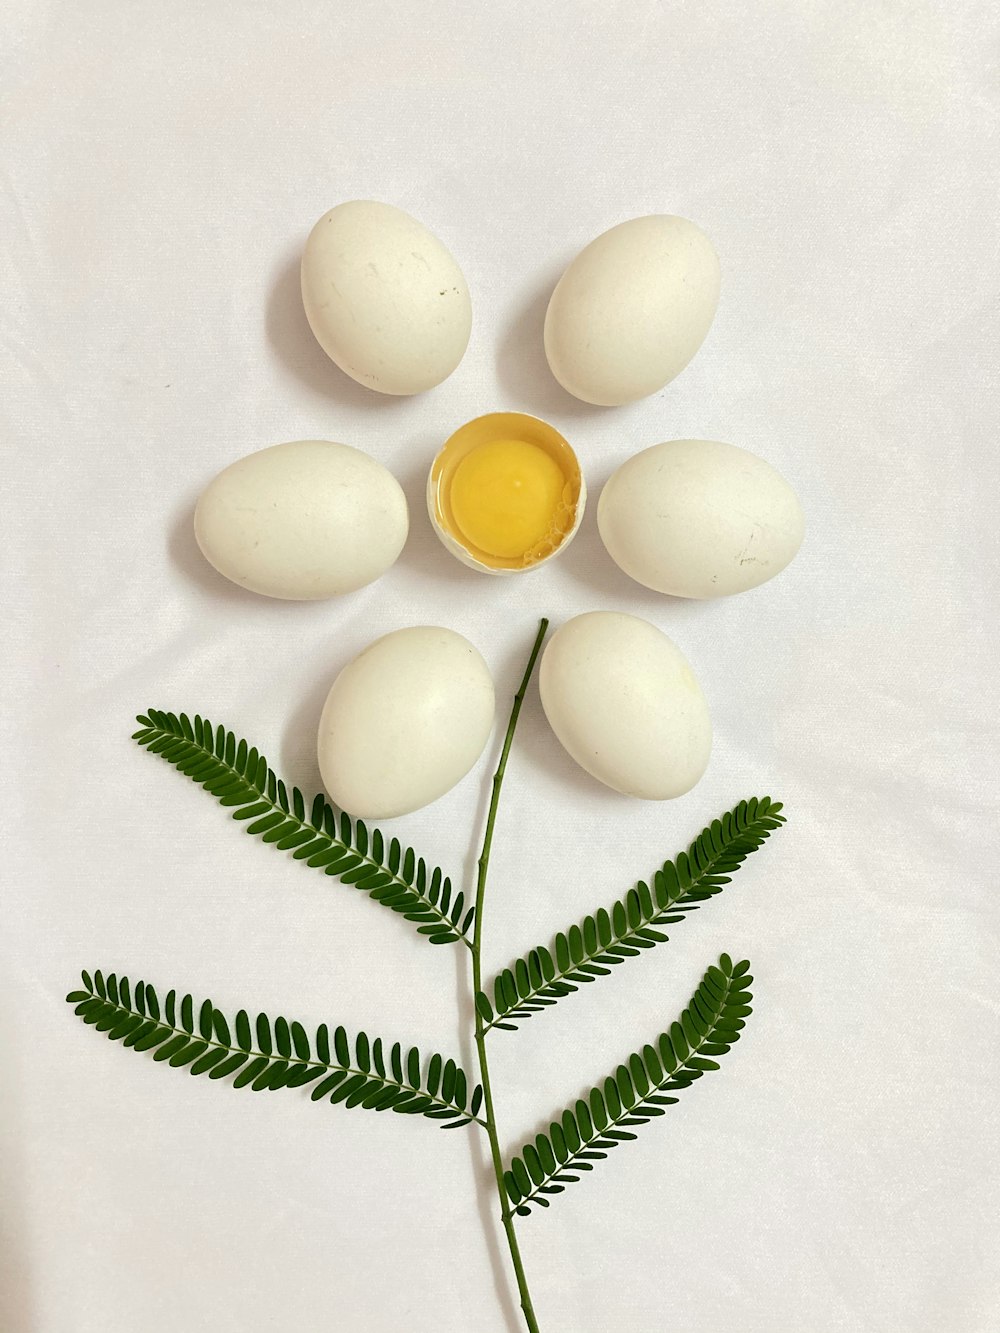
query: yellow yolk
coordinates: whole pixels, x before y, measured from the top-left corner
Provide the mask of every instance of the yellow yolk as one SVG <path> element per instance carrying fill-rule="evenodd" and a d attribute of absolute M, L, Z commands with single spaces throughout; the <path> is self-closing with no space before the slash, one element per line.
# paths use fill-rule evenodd
<path fill-rule="evenodd" d="M 556 529 L 558 513 L 563 502 L 566 477 L 554 458 L 542 448 L 523 440 L 503 439 L 484 443 L 472 449 L 456 467 L 449 489 L 450 504 L 455 521 L 465 539 L 480 550 L 495 557 L 516 558 L 525 555 Z"/>

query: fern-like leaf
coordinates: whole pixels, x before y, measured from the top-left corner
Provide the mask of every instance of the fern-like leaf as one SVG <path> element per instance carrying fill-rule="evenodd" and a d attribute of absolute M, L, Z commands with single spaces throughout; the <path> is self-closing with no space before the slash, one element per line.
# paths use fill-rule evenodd
<path fill-rule="evenodd" d="M 552 949 L 539 946 L 495 977 L 492 998 L 481 992 L 475 999 L 486 1029 L 514 1030 L 520 1022 L 600 976 L 608 975 L 613 967 L 668 939 L 660 927 L 678 922 L 722 890 L 743 862 L 784 821 L 781 804 L 765 797 L 744 801 L 708 826 L 683 853 L 657 870 L 650 884 L 640 882 L 609 909 L 602 909 L 556 937 Z"/>
<path fill-rule="evenodd" d="M 709 967 L 681 1018 L 654 1042 L 633 1055 L 606 1081 L 550 1125 L 549 1130 L 523 1146 L 504 1174 L 505 1189 L 511 1206 L 518 1215 L 526 1215 L 536 1206 L 548 1207 L 550 1196 L 560 1193 L 621 1143 L 636 1139 L 633 1129 L 664 1113 L 665 1108 L 679 1099 L 671 1094 L 687 1087 L 705 1072 L 720 1068 L 715 1057 L 727 1053 L 738 1039 L 751 1006 L 749 963 L 744 961 L 734 966 L 728 955 L 722 955 L 718 967 Z"/>
<path fill-rule="evenodd" d="M 258 751 L 224 728 L 201 718 L 150 709 L 147 714 L 136 717 L 141 729 L 132 736 L 141 746 L 160 756 L 215 796 L 222 805 L 233 809 L 233 818 L 245 822 L 245 830 L 311 866 L 363 891 L 373 899 L 416 924 L 417 930 L 434 945 L 462 940 L 469 947 L 474 908 L 466 909 L 465 894 L 453 892 L 451 880 L 400 843 L 332 808 L 322 795 L 317 795 L 307 811 L 306 800 L 297 788 L 287 789 Z"/>
<path fill-rule="evenodd" d="M 216 1079 L 233 1077 L 231 1086 L 256 1091 L 312 1086 L 312 1101 L 324 1099 L 347 1107 L 425 1116 L 447 1129 L 483 1122 L 478 1115 L 484 1094 L 478 1085 L 471 1089 L 465 1072 L 452 1060 L 434 1053 L 425 1065 L 417 1048 L 404 1049 L 399 1043 L 390 1046 L 361 1032 L 351 1041 L 343 1027 L 320 1026 L 311 1039 L 302 1024 L 258 1014 L 254 1020 L 242 1009 L 231 1023 L 209 999 L 196 1006 L 191 997 L 171 990 L 161 1004 L 153 986 L 141 980 L 132 988 L 126 977 L 82 972 L 83 987 L 65 997 L 83 1021 L 137 1051 L 153 1051 L 152 1059 Z"/>

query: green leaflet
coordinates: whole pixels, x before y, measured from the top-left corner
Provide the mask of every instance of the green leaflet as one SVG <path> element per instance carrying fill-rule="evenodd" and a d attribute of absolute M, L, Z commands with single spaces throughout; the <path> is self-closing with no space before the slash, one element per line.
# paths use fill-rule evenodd
<path fill-rule="evenodd" d="M 725 954 L 704 975 L 686 1010 L 654 1042 L 644 1046 L 516 1153 L 505 1170 L 491 1098 L 454 1061 L 434 1053 L 425 1064 L 418 1050 L 323 1025 L 311 1033 L 299 1022 L 241 1010 L 230 1020 L 209 999 L 199 1003 L 172 990 L 161 1001 L 152 985 L 97 971 L 66 997 L 84 1023 L 162 1063 L 255 1091 L 308 1087 L 312 1098 L 348 1107 L 423 1116 L 450 1130 L 474 1122 L 487 1130 L 505 1232 L 526 1325 L 532 1333 L 539 1331 L 515 1231 L 515 1218 L 543 1206 L 669 1106 L 737 1042 L 751 1009 L 749 962 L 736 964 Z M 462 893 L 453 896 L 451 882 L 382 833 L 336 813 L 320 794 L 309 811 L 299 789 L 287 789 L 255 748 L 207 720 L 151 710 L 133 738 L 211 792 L 255 836 L 360 889 L 408 919 L 434 944 L 462 940 L 472 953 L 476 1053 L 482 1083 L 489 1088 L 486 1032 L 490 1028 L 515 1029 L 520 1021 L 666 938 L 661 927 L 679 921 L 717 893 L 750 854 L 784 821 L 781 805 L 765 797 L 745 801 L 706 828 L 691 846 L 616 903 L 558 935 L 551 949 L 534 949 L 495 978 L 492 1001 L 482 988 L 481 913 L 500 792 L 519 712 L 549 621 L 542 619 L 512 708 L 496 770 L 476 878 L 476 908 L 466 911 Z"/>
<path fill-rule="evenodd" d="M 724 1055 L 739 1038 L 745 1017 L 751 1012 L 749 962 L 736 964 L 724 953 L 717 967 L 709 967 L 684 1013 L 656 1041 L 630 1056 L 606 1081 L 550 1125 L 549 1130 L 523 1146 L 504 1174 L 505 1191 L 516 1214 L 528 1215 L 534 1206 L 549 1207 L 549 1196 L 558 1194 L 616 1147 L 637 1137 L 633 1129 L 664 1113 L 665 1108 L 679 1100 L 670 1094 L 688 1087 L 705 1072 L 720 1068 L 714 1057 Z"/>
<path fill-rule="evenodd" d="M 613 967 L 669 938 L 658 927 L 678 922 L 722 890 L 745 859 L 785 821 L 781 804 L 764 797 L 744 801 L 708 826 L 684 852 L 658 869 L 649 885 L 641 882 L 609 909 L 602 909 L 557 936 L 551 950 L 543 946 L 531 951 L 495 977 L 492 999 L 480 991 L 475 1003 L 488 1029 L 514 1030 L 520 1022 L 600 976 L 608 975 Z"/>
<path fill-rule="evenodd" d="M 82 972 L 83 988 L 65 997 L 83 1021 L 137 1051 L 153 1051 L 153 1059 L 216 1079 L 232 1077 L 232 1086 L 257 1091 L 312 1086 L 311 1098 L 367 1109 L 423 1116 L 450 1130 L 479 1119 L 483 1092 L 478 1085 L 470 1089 L 466 1073 L 452 1060 L 433 1054 L 425 1068 L 418 1049 L 386 1044 L 361 1032 L 351 1041 L 343 1028 L 318 1027 L 311 1041 L 302 1024 L 260 1014 L 252 1021 L 243 1009 L 231 1023 L 208 999 L 196 1009 L 189 994 L 179 999 L 172 989 L 161 1007 L 155 988 L 140 980 L 132 992 L 127 978 Z"/>
<path fill-rule="evenodd" d="M 233 819 L 246 821 L 246 831 L 320 870 L 368 893 L 371 898 L 417 924 L 417 931 L 435 945 L 462 940 L 468 947 L 475 909 L 466 910 L 464 893 L 453 894 L 451 880 L 392 838 L 387 844 L 381 832 L 343 814 L 338 816 L 321 794 L 316 796 L 307 817 L 305 798 L 297 788 L 288 789 L 270 768 L 265 758 L 233 733 L 196 715 L 193 722 L 186 716 L 151 709 L 136 718 L 142 728 L 132 736 L 141 746 L 159 755 L 215 796 L 223 806 L 233 807 Z"/>

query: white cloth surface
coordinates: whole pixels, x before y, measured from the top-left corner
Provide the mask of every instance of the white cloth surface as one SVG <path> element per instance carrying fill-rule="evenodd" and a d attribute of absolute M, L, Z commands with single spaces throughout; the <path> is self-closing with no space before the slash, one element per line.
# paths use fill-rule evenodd
<path fill-rule="evenodd" d="M 470 1131 L 312 1104 L 303 1091 L 254 1097 L 131 1054 L 77 1022 L 62 998 L 87 966 L 315 1023 L 333 1021 L 471 1059 L 465 950 L 427 947 L 399 917 L 242 834 L 209 797 L 129 741 L 133 715 L 146 706 L 206 713 L 257 743 L 288 779 L 315 791 L 314 730 L 329 680 L 369 640 L 402 624 L 441 623 L 469 636 L 489 660 L 504 713 L 539 618 L 616 608 L 650 618 L 681 644 L 709 694 L 717 737 L 709 773 L 691 794 L 665 806 L 628 801 L 592 783 L 559 748 L 531 691 L 512 757 L 497 830 L 486 924 L 487 974 L 624 891 L 741 797 L 767 792 L 786 802 L 788 822 L 724 892 L 656 949 L 491 1045 L 502 1138 L 511 1150 L 670 1021 L 721 949 L 753 960 L 757 1011 L 723 1067 L 519 1232 L 543 1333 L 982 1333 L 1000 1327 L 996 830 L 998 538 L 997 12 L 986 0 L 508 3 L 137 3 L 133 0 L 8 0 L 0 26 L 0 427 L 3 433 L 3 884 L 0 1052 L 0 1328 L 5 1333 L 505 1332 L 519 1327 L 484 1144 Z M 360 593 L 321 605 L 279 604 L 227 586 L 202 560 L 191 537 L 191 504 L 208 479 L 238 456 L 283 439 L 336 438 L 368 450 L 400 476 L 411 503 L 412 535 L 396 568 Z M 765 456 L 797 486 L 808 516 L 807 542 L 789 570 L 757 591 L 711 605 L 660 598 L 622 576 L 601 547 L 594 517 L 600 484 L 634 449 L 688 435 L 729 440 Z M 455 376 L 417 399 L 381 399 L 341 376 L 310 337 L 297 292 L 297 262 L 308 227 L 337 201 L 382 198 L 420 217 L 456 254 L 474 294 L 474 338 Z M 555 277 L 583 244 L 615 222 L 653 211 L 692 217 L 712 236 L 722 260 L 723 300 L 705 347 L 666 391 L 622 410 L 589 409 L 561 392 L 543 362 L 540 321 Z M 502 407 L 546 416 L 578 447 L 593 498 L 582 532 L 566 555 L 527 577 L 491 580 L 461 568 L 432 536 L 422 503 L 434 448 L 464 419 Z M 498 740 L 467 781 L 391 829 L 469 884 Z"/>

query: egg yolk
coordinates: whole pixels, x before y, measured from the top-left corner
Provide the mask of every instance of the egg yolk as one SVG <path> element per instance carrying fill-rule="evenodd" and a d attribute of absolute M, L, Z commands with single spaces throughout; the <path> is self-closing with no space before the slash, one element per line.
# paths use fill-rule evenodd
<path fill-rule="evenodd" d="M 456 467 L 449 490 L 451 508 L 456 524 L 467 541 L 489 555 L 505 558 L 521 557 L 538 545 L 557 528 L 559 512 L 563 502 L 566 479 L 556 460 L 543 449 L 527 441 L 502 439 L 480 444 L 469 452 Z"/>

